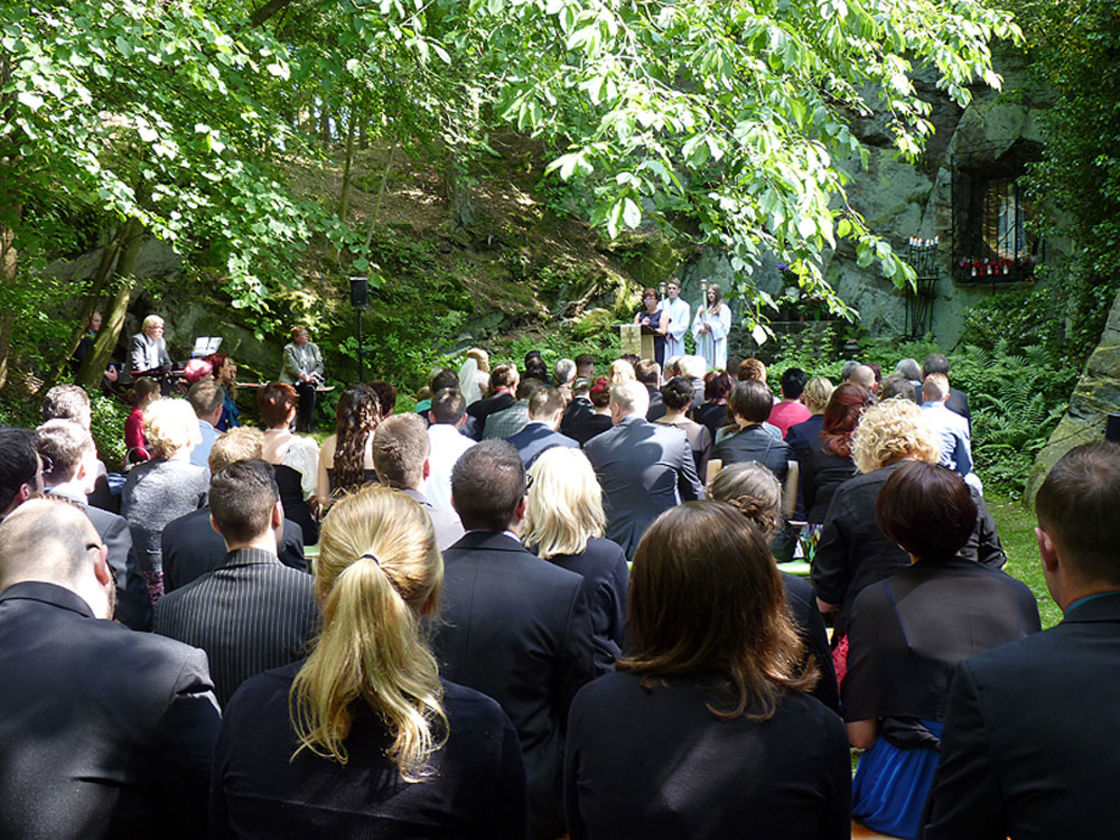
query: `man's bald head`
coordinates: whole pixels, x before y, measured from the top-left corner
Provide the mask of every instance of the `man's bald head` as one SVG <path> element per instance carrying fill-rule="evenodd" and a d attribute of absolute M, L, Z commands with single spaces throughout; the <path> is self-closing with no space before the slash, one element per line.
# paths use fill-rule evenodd
<path fill-rule="evenodd" d="M 874 393 L 877 389 L 878 383 L 876 379 L 874 370 L 870 366 L 861 364 L 855 367 L 849 374 L 848 381 L 862 386 L 870 393 Z"/>
<path fill-rule="evenodd" d="M 23 581 L 40 581 L 53 583 L 75 591 L 88 584 L 94 569 L 93 549 L 98 549 L 104 554 L 100 537 L 86 514 L 77 506 L 63 499 L 49 498 L 33 498 L 18 507 L 0 523 L 0 590 Z"/>

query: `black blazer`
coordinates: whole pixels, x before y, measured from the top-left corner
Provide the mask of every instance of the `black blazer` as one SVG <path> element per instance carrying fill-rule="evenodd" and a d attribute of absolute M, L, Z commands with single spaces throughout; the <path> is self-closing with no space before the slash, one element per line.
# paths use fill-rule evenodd
<path fill-rule="evenodd" d="M 839 712 L 840 702 L 839 688 L 826 628 L 821 614 L 817 606 L 812 586 L 806 579 L 783 572 L 781 574 L 785 592 L 785 602 L 791 613 L 799 635 L 805 647 L 806 656 L 812 656 L 820 673 L 820 678 L 812 693 L 816 698 L 833 711 Z"/>
<path fill-rule="evenodd" d="M 506 439 L 510 443 L 516 447 L 525 467 L 531 466 L 538 456 L 546 450 L 556 446 L 571 448 L 579 448 L 579 442 L 572 438 L 551 429 L 547 424 L 537 421 L 531 421 L 524 429 Z"/>
<path fill-rule="evenodd" d="M 551 840 L 565 833 L 561 810 L 561 769 L 569 705 L 576 691 L 594 676 L 591 614 L 582 577 L 538 559 L 506 533 L 475 531 L 467 534 L 444 553 L 445 575 L 434 643 L 442 674 L 448 679 L 481 691 L 499 702 L 517 730 L 524 755 L 528 782 L 531 836 Z"/>
<path fill-rule="evenodd" d="M 969 421 L 969 426 L 971 429 L 970 418 L 970 412 L 967 394 L 963 392 L 950 387 L 949 397 L 946 401 L 946 407 Z"/>
<path fill-rule="evenodd" d="M 203 652 L 163 637 L 131 631 L 117 623 L 95 619 L 87 603 L 71 591 L 47 582 L 20 582 L 0 593 L 0 760 L 0 836 L 30 840 L 86 840 L 90 838 L 198 838 L 206 835 L 205 805 L 212 748 L 220 720 Z"/>
<path fill-rule="evenodd" d="M 227 554 L 224 540 L 211 526 L 209 519 L 210 514 L 208 505 L 172 521 L 163 530 L 161 540 L 163 559 L 165 593 L 182 587 L 218 566 Z M 300 571 L 309 571 L 304 553 L 302 528 L 294 522 L 285 518 L 278 557 L 283 564 Z"/>
<path fill-rule="evenodd" d="M 602 486 L 607 517 L 607 537 L 618 543 L 630 558 L 645 531 L 662 512 L 684 501 L 704 499 L 703 487 L 696 473 L 691 447 L 684 431 L 664 424 L 650 423 L 643 418 L 631 415 L 622 419 L 616 426 L 588 441 L 584 448 Z"/>
<path fill-rule="evenodd" d="M 312 576 L 281 565 L 275 555 L 258 549 L 240 549 L 227 554 L 217 569 L 162 597 L 155 606 L 153 630 L 200 648 L 207 652 L 218 700 L 224 706 L 241 682 L 255 674 L 299 660 L 306 655 L 308 645 L 318 628 L 319 614 L 312 590 Z"/>
<path fill-rule="evenodd" d="M 1116 796 L 1120 767 L 1118 696 L 1120 689 L 1120 593 L 1112 593 L 1075 606 L 1056 627 L 969 659 L 960 666 L 952 685 L 941 743 L 941 756 L 918 836 L 927 840 L 978 840 L 1046 838 L 1086 840 L 1116 836 L 1120 820 L 1120 796 Z"/>
<path fill-rule="evenodd" d="M 724 467 L 734 463 L 755 461 L 767 467 L 780 482 L 784 482 L 788 472 L 788 462 L 793 460 L 792 449 L 780 438 L 775 438 L 761 424 L 744 428 L 725 437 L 713 447 L 710 460 L 722 460 Z"/>
<path fill-rule="evenodd" d="M 643 685 L 642 675 L 614 672 L 594 681 L 579 692 L 572 707 L 565 765 L 565 803 L 571 840 L 681 840 L 719 840 L 744 836 L 757 840 L 847 840 L 850 836 L 851 776 L 847 736 L 840 718 L 807 694 L 780 694 L 774 716 L 761 724 L 744 715 L 728 720 L 718 719 L 706 706 L 734 707 L 728 692 L 701 688 L 696 674 L 672 675 Z M 708 682 L 727 678 L 711 673 Z"/>
<path fill-rule="evenodd" d="M 235 695 L 225 713 L 217 749 L 211 799 L 211 840 L 251 836 L 262 838 L 441 838 L 445 840 L 524 840 L 528 826 L 524 766 L 515 730 L 496 702 L 470 689 L 444 681 L 443 707 L 448 720 L 447 741 L 429 757 L 431 775 L 418 783 L 404 782 L 386 753 L 393 740 L 379 716 L 364 702 L 355 702 L 352 728 L 344 743 L 350 760 L 344 765 L 299 748 L 290 720 L 288 695 L 299 666 L 294 664 L 250 678 Z"/>
<path fill-rule="evenodd" d="M 512 406 L 516 400 L 514 394 L 506 391 L 483 398 L 470 405 L 467 409 L 467 414 L 471 421 L 470 426 L 472 439 L 481 440 L 487 417 L 491 414 L 503 410 Z"/>

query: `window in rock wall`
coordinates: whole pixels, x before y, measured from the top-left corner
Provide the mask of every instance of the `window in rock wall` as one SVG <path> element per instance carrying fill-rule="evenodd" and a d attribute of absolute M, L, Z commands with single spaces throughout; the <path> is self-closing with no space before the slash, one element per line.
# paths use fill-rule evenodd
<path fill-rule="evenodd" d="M 1033 206 L 1025 196 L 1020 183 L 1026 161 L 1025 154 L 1014 147 L 1002 159 L 978 161 L 968 154 L 958 155 L 954 161 L 952 206 L 953 214 L 954 278 L 959 283 L 993 283 L 1033 280 L 1033 270 L 1040 253 L 1040 242 L 1028 228 L 1033 215 Z"/>

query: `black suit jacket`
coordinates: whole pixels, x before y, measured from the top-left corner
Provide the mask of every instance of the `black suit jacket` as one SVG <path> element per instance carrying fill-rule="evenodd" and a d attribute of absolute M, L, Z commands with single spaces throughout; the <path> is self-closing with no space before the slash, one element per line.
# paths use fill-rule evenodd
<path fill-rule="evenodd" d="M 968 420 L 970 425 L 970 412 L 967 395 L 963 392 L 950 387 L 950 392 L 945 404 L 948 409 L 958 414 Z"/>
<path fill-rule="evenodd" d="M 655 421 L 664 416 L 667 412 L 666 408 L 659 390 L 655 387 L 647 384 L 646 386 L 650 399 L 650 405 L 646 415 L 646 419 L 651 422 Z"/>
<path fill-rule="evenodd" d="M 575 448 L 580 447 L 578 441 L 554 430 L 545 423 L 537 421 L 532 421 L 523 430 L 505 439 L 516 447 L 525 467 L 531 466 L 538 456 L 546 450 L 556 446 Z"/>
<path fill-rule="evenodd" d="M 481 440 L 487 417 L 491 414 L 511 407 L 516 400 L 514 394 L 506 391 L 476 401 L 467 408 L 467 412 L 470 422 L 471 437 L 476 440 Z"/>
<path fill-rule="evenodd" d="M 210 513 L 208 505 L 170 522 L 163 530 L 161 538 L 163 561 L 165 593 L 182 587 L 218 566 L 227 554 L 224 538 L 212 529 L 209 519 Z M 278 555 L 282 564 L 301 571 L 309 571 L 304 553 L 302 528 L 295 522 L 285 519 Z"/>
<path fill-rule="evenodd" d="M 1120 825 L 1120 798 L 1117 794 L 1120 775 L 1120 703 L 1120 592 L 1078 604 L 1056 627 L 962 662 L 952 686 L 941 743 L 941 758 L 918 835 L 926 840 L 1001 840 L 1009 836 L 1017 840 L 1114 838 Z"/>
<path fill-rule="evenodd" d="M 240 549 L 227 554 L 217 569 L 162 597 L 155 607 L 153 628 L 155 632 L 201 648 L 207 652 L 218 700 L 224 706 L 241 682 L 255 674 L 299 660 L 306 655 L 308 644 L 318 628 L 319 614 L 312 590 L 312 576 L 281 565 L 275 555 L 258 549 Z"/>
<path fill-rule="evenodd" d="M 445 574 L 434 646 L 444 677 L 485 693 L 498 701 L 516 727 L 524 755 L 528 782 L 531 836 L 553 840 L 564 833 L 561 805 L 561 770 L 569 705 L 576 691 L 594 676 L 591 614 L 582 577 L 534 557 L 505 533 L 473 531 L 444 552 Z"/>
<path fill-rule="evenodd" d="M 650 423 L 643 418 L 630 415 L 622 419 L 617 425 L 587 442 L 585 451 L 602 485 L 608 522 L 606 536 L 623 547 L 628 557 L 632 556 L 642 535 L 660 513 L 684 501 L 704 498 L 704 491 L 696 472 L 690 445 L 684 431 L 668 425 Z"/>
<path fill-rule="evenodd" d="M 0 837 L 28 840 L 86 840 L 90 838 L 199 838 L 206 834 L 205 810 L 211 753 L 220 721 L 203 652 L 166 638 L 131 631 L 116 623 L 95 619 L 87 603 L 71 591 L 47 582 L 20 582 L 0 593 L 0 760 Z"/>

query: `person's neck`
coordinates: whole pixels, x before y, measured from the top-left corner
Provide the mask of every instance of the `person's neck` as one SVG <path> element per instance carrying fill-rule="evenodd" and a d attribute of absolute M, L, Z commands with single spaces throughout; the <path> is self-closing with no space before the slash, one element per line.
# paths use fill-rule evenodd
<path fill-rule="evenodd" d="M 685 414 L 683 410 L 667 410 L 661 419 L 667 422 L 678 422 L 685 419 Z"/>
<path fill-rule="evenodd" d="M 226 541 L 226 546 L 227 552 L 231 552 L 244 549 L 256 549 L 268 552 L 273 555 L 278 555 L 277 536 L 273 531 L 269 530 L 248 541 L 234 542 Z"/>
<path fill-rule="evenodd" d="M 74 478 L 69 481 L 62 482 L 52 485 L 44 485 L 45 491 L 73 499 L 84 501 L 89 493 L 78 479 Z"/>

